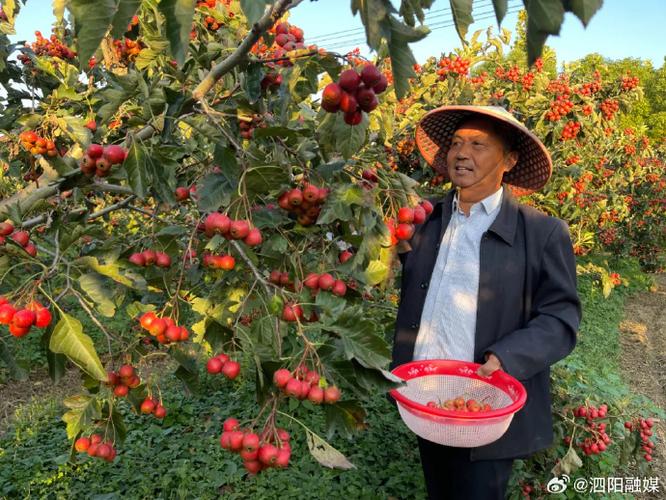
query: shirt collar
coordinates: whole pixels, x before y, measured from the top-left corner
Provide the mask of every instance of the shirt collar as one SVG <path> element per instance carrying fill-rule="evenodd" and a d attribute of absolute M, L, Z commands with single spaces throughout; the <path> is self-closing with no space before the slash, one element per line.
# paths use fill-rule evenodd
<path fill-rule="evenodd" d="M 483 199 L 479 202 L 487 215 L 491 214 L 500 207 L 502 200 L 503 190 L 503 186 L 500 186 L 499 190 L 494 193 Z M 458 210 L 458 193 L 456 189 L 452 202 L 452 212 L 457 214 Z M 477 204 L 479 203 L 472 205 L 472 210 Z"/>

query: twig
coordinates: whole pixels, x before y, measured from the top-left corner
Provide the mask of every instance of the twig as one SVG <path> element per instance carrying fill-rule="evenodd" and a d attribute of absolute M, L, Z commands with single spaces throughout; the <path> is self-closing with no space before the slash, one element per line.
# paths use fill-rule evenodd
<path fill-rule="evenodd" d="M 232 240 L 230 243 L 236 250 L 254 274 L 256 279 L 261 283 L 265 290 L 268 295 L 270 295 L 270 290 L 266 281 L 245 253 L 237 241 Z"/>

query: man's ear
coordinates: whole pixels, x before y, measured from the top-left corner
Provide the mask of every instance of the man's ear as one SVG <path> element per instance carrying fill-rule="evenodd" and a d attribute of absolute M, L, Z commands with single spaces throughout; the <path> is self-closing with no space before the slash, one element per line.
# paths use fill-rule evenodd
<path fill-rule="evenodd" d="M 518 161 L 519 155 L 517 151 L 510 151 L 505 157 L 505 172 L 507 172 L 511 171 Z"/>

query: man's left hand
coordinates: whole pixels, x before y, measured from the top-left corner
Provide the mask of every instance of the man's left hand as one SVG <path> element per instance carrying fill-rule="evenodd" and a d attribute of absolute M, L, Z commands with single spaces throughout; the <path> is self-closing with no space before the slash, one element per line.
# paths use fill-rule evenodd
<path fill-rule="evenodd" d="M 485 357 L 486 361 L 483 365 L 478 368 L 477 373 L 480 376 L 485 377 L 489 376 L 497 370 L 502 368 L 501 364 L 498 358 L 492 353 L 488 353 Z"/>

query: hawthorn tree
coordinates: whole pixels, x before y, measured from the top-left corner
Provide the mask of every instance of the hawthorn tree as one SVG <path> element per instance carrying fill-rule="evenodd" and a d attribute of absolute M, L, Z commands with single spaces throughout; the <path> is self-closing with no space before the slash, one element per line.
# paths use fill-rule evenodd
<path fill-rule="evenodd" d="M 386 371 L 391 353 L 385 337 L 393 316 L 394 244 L 408 238 L 432 207 L 418 195 L 414 172 L 375 167 L 389 162 L 400 107 L 418 73 L 408 44 L 427 36 L 427 28 L 417 25 L 432 0 L 404 0 L 397 12 L 387 0 L 353 0 L 351 7 L 365 25 L 368 45 L 380 55 L 373 64 L 353 54 L 334 54 L 306 43 L 302 29 L 288 23 L 288 14 L 301 0 L 249 1 L 125 0 L 53 2 L 57 20 L 52 36 L 37 34 L 34 42 L 12 45 L 4 34 L 0 40 L 0 80 L 7 93 L 0 118 L 3 177 L 0 186 L 0 288 L 1 351 L 4 362 L 20 376 L 6 343 L 41 329 L 51 375 L 57 381 L 70 361 L 84 372 L 82 394 L 65 400 L 67 430 L 76 450 L 111 461 L 126 432 L 118 407 L 125 399 L 137 412 L 163 419 L 170 405 L 160 397 L 158 373 L 147 369 L 155 359 L 170 357 L 179 365 L 174 374 L 194 391 L 204 363 L 209 374 L 256 379 L 258 416 L 251 422 L 226 421 L 221 446 L 240 453 L 250 473 L 268 466 L 287 466 L 289 455 L 288 435 L 276 424 L 289 397 L 322 404 L 328 428 L 346 434 L 364 425 L 363 398 L 394 386 Z M 598 0 L 527 2 L 526 47 L 529 62 L 536 61 L 548 34 L 558 32 L 565 10 L 572 10 L 585 24 L 602 3 Z M 307 428 L 311 453 L 325 466 L 351 467 L 347 460 Z M 449 1 L 461 38 L 472 20 L 472 0 Z M 20 5 L 5 0 L 0 28 L 10 34 Z M 96 343 L 77 317 L 84 312 L 102 335 Z M 109 328 L 104 318 L 126 318 L 123 329 Z M 493 2 L 500 24 L 506 9 L 505 0 Z"/>

